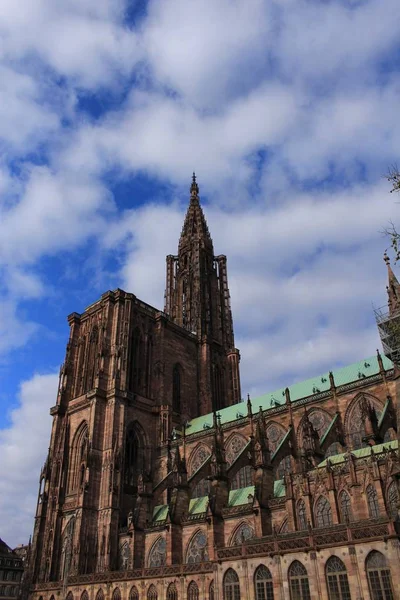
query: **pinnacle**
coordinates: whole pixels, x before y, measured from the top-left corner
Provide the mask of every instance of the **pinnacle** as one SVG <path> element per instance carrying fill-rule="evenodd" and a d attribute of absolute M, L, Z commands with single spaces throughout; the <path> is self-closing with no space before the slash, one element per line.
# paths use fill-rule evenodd
<path fill-rule="evenodd" d="M 190 200 L 182 230 L 179 244 L 179 248 L 190 243 L 196 239 L 201 242 L 213 252 L 213 245 L 204 214 L 199 199 L 199 187 L 197 183 L 195 173 L 193 172 L 191 185 L 190 188 Z"/>

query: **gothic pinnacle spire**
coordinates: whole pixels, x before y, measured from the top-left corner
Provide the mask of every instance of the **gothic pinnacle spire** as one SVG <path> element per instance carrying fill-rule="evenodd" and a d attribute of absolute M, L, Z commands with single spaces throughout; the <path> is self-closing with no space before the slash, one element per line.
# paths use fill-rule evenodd
<path fill-rule="evenodd" d="M 192 179 L 191 188 L 190 186 L 191 199 L 194 198 L 198 199 L 199 189 L 199 187 L 196 181 L 196 176 L 195 172 L 193 172 Z"/>
<path fill-rule="evenodd" d="M 400 304 L 400 285 L 396 276 L 394 273 L 390 264 L 390 259 L 385 250 L 384 257 L 384 262 L 386 263 L 388 272 L 388 284 L 387 288 L 389 309 L 391 313 L 392 312 L 397 311 Z"/>

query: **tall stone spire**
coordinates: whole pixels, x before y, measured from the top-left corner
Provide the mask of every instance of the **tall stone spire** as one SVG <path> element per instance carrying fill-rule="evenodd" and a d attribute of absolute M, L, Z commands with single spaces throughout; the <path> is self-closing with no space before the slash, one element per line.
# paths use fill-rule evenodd
<path fill-rule="evenodd" d="M 209 412 L 240 401 L 239 360 L 239 353 L 234 347 L 234 335 L 227 276 L 226 255 L 214 256 L 213 244 L 199 197 L 199 188 L 194 172 L 190 188 L 190 199 L 179 242 L 177 256 L 167 255 L 167 269 L 165 303 L 165 311 L 175 323 L 197 336 L 200 343 L 199 350 L 201 411 Z"/>
<path fill-rule="evenodd" d="M 387 288 L 388 298 L 388 302 L 390 314 L 392 314 L 397 311 L 400 307 L 400 285 L 395 274 L 394 273 L 390 264 L 390 259 L 385 251 L 384 260 L 387 266 L 388 272 L 388 283 Z"/>

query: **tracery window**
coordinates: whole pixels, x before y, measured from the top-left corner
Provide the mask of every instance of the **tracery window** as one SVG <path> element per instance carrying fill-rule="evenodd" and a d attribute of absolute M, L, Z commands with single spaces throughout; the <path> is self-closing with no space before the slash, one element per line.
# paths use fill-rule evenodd
<path fill-rule="evenodd" d="M 209 588 L 209 600 L 215 600 L 214 584 L 214 580 L 211 581 Z"/>
<path fill-rule="evenodd" d="M 166 562 L 166 541 L 164 537 L 159 537 L 153 545 L 149 553 L 148 563 L 149 567 L 155 567 L 164 566 Z"/>
<path fill-rule="evenodd" d="M 137 487 L 137 480 L 140 472 L 144 466 L 144 462 L 143 445 L 133 424 L 128 429 L 126 437 L 125 448 L 124 473 L 124 483 L 127 488 Z"/>
<path fill-rule="evenodd" d="M 174 412 L 181 413 L 181 368 L 179 364 L 175 364 L 173 368 L 173 386 L 172 403 Z"/>
<path fill-rule="evenodd" d="M 199 589 L 197 584 L 193 581 L 191 581 L 188 587 L 187 592 L 187 600 L 199 600 Z"/>
<path fill-rule="evenodd" d="M 249 524 L 244 522 L 237 528 L 232 538 L 231 543 L 232 546 L 240 545 L 246 541 L 254 537 L 254 530 Z"/>
<path fill-rule="evenodd" d="M 129 544 L 130 543 L 126 542 L 120 547 L 119 554 L 119 569 L 123 571 L 127 570 L 129 566 L 130 551 Z"/>
<path fill-rule="evenodd" d="M 390 570 L 384 555 L 377 551 L 371 551 L 367 557 L 366 562 L 366 568 L 371 598 L 371 600 L 393 600 L 393 589 Z"/>
<path fill-rule="evenodd" d="M 74 597 L 71 591 L 69 591 L 66 597 L 66 600 L 74 600 Z"/>
<path fill-rule="evenodd" d="M 197 563 L 203 562 L 208 560 L 207 537 L 203 530 L 199 530 L 192 538 L 189 544 L 186 555 L 186 563 L 192 564 Z"/>
<path fill-rule="evenodd" d="M 347 572 L 345 565 L 337 556 L 331 556 L 328 560 L 325 568 L 329 599 L 332 600 L 351 600 L 351 596 L 349 586 Z"/>
<path fill-rule="evenodd" d="M 307 414 L 308 418 L 313 426 L 314 430 L 318 433 L 319 439 L 321 439 L 327 430 L 331 421 L 331 419 L 329 415 L 323 411 L 319 410 L 315 410 Z"/>
<path fill-rule="evenodd" d="M 194 450 L 193 457 L 190 462 L 190 474 L 193 475 L 204 463 L 207 460 L 211 453 L 210 449 L 206 446 L 202 444 Z M 192 494 L 192 498 L 196 498 L 206 496 L 210 493 L 210 483 L 208 479 L 204 478 L 199 482 L 193 490 Z"/>
<path fill-rule="evenodd" d="M 273 454 L 279 445 L 280 442 L 284 436 L 285 432 L 283 428 L 275 424 L 271 424 L 267 429 L 266 435 L 267 435 L 269 449 L 271 454 Z"/>
<path fill-rule="evenodd" d="M 291 456 L 289 455 L 283 458 L 279 463 L 276 469 L 275 474 L 275 480 L 279 480 L 283 479 L 286 473 L 290 473 L 292 470 L 291 460 Z"/>
<path fill-rule="evenodd" d="M 327 498 L 323 496 L 320 496 L 317 501 L 315 507 L 315 517 L 316 527 L 320 528 L 332 525 L 332 512 L 330 504 Z"/>
<path fill-rule="evenodd" d="M 158 600 L 158 596 L 157 591 L 154 585 L 152 583 L 149 588 L 147 594 L 147 600 Z"/>
<path fill-rule="evenodd" d="M 346 420 L 348 423 L 348 432 L 349 444 L 353 449 L 357 449 L 368 446 L 367 442 L 362 440 L 366 435 L 364 418 L 362 417 L 361 397 L 354 406 Z M 374 398 L 368 397 L 367 401 L 375 411 L 377 421 L 381 417 L 382 408 L 378 402 Z"/>
<path fill-rule="evenodd" d="M 350 496 L 349 495 L 346 491 L 342 491 L 340 495 L 340 508 L 342 520 L 345 524 L 353 520 L 352 513 Z"/>
<path fill-rule="evenodd" d="M 338 442 L 332 442 L 328 447 L 325 452 L 324 458 L 327 458 L 331 456 L 334 456 L 343 452 L 341 444 Z"/>
<path fill-rule="evenodd" d="M 96 600 L 104 600 L 104 594 L 102 589 L 99 589 L 96 595 Z"/>
<path fill-rule="evenodd" d="M 129 595 L 129 600 L 139 600 L 139 593 L 137 588 L 134 584 L 131 589 Z"/>
<path fill-rule="evenodd" d="M 310 600 L 310 592 L 308 576 L 306 568 L 298 561 L 296 560 L 290 564 L 288 572 L 289 583 L 291 600 Z"/>
<path fill-rule="evenodd" d="M 132 335 L 131 348 L 131 370 L 130 389 L 139 393 L 144 393 L 146 390 L 147 379 L 146 366 L 146 351 L 144 337 L 139 327 L 136 327 Z"/>
<path fill-rule="evenodd" d="M 286 518 L 281 525 L 279 531 L 279 533 L 288 533 L 289 529 L 289 526 L 288 519 Z"/>
<path fill-rule="evenodd" d="M 398 492 L 397 481 L 392 481 L 388 488 L 387 493 L 387 501 L 388 511 L 389 517 L 393 520 L 397 520 L 398 518 L 399 493 Z"/>
<path fill-rule="evenodd" d="M 274 600 L 273 585 L 272 576 L 270 570 L 264 565 L 260 565 L 257 569 L 255 573 L 255 596 L 256 600 Z"/>
<path fill-rule="evenodd" d="M 89 596 L 87 591 L 85 590 L 84 590 L 81 595 L 81 600 L 89 600 Z"/>
<path fill-rule="evenodd" d="M 224 600 L 240 600 L 240 588 L 239 579 L 237 573 L 233 569 L 229 568 L 226 572 L 224 576 L 223 583 L 223 596 Z"/>
<path fill-rule="evenodd" d="M 306 507 L 304 502 L 301 498 L 297 504 L 297 521 L 298 529 L 301 530 L 306 530 L 308 525 L 307 520 L 307 516 Z"/>
<path fill-rule="evenodd" d="M 94 385 L 97 368 L 97 361 L 99 334 L 97 325 L 94 325 L 90 334 L 89 340 L 88 357 L 87 361 L 86 370 L 85 386 L 84 391 L 88 391 L 93 389 Z"/>
<path fill-rule="evenodd" d="M 243 450 L 247 443 L 246 439 L 243 436 L 235 435 L 228 441 L 226 453 L 226 460 L 229 467 L 232 464 Z M 241 468 L 231 481 L 231 490 L 238 489 L 250 486 L 253 484 L 252 473 L 250 465 Z"/>
<path fill-rule="evenodd" d="M 71 468 L 69 482 L 69 492 L 76 492 L 84 482 L 86 468 L 88 445 L 88 427 L 86 422 L 82 422 L 77 430 L 73 441 L 71 455 Z"/>
<path fill-rule="evenodd" d="M 167 600 L 178 600 L 178 594 L 177 589 L 175 583 L 171 583 L 168 587 L 167 592 Z"/>
<path fill-rule="evenodd" d="M 379 518 L 379 507 L 377 494 L 376 490 L 374 486 L 370 484 L 366 490 L 368 506 L 370 518 L 375 519 Z"/>
<path fill-rule="evenodd" d="M 119 588 L 118 587 L 114 589 L 112 595 L 112 600 L 121 600 L 121 593 Z"/>

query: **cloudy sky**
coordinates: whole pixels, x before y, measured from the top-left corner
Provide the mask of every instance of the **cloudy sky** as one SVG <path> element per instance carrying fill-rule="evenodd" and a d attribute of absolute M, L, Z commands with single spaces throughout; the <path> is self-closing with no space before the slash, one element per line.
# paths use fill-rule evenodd
<path fill-rule="evenodd" d="M 390 220 L 399 222 L 399 208 L 383 175 L 399 160 L 400 18 L 398 0 L 121 0 L 31 0 L 21 5 L 12 0 L 1 0 L 0 9 L 0 536 L 12 545 L 27 541 L 32 529 L 39 471 L 47 450 L 50 427 L 49 407 L 55 402 L 58 374 L 68 334 L 66 314 L 81 311 L 104 291 L 120 287 L 162 309 L 166 253 L 175 253 L 188 196 L 191 173 L 195 169 L 216 252 L 227 254 L 237 345 L 242 353 L 242 389 L 253 396 L 374 354 L 379 344 L 371 306 L 385 303 L 385 268 L 381 257 L 389 242 L 381 233 Z"/>

